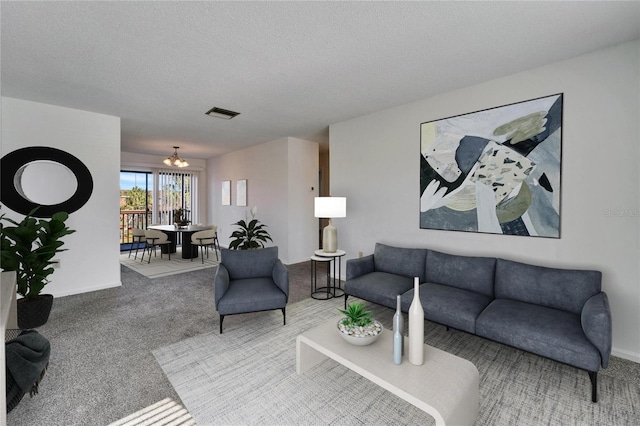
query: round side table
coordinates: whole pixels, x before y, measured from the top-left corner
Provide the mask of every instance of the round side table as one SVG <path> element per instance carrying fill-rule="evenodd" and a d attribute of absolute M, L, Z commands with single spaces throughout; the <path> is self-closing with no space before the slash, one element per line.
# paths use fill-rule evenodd
<path fill-rule="evenodd" d="M 341 258 L 346 255 L 346 252 L 342 250 L 338 250 L 332 253 L 325 252 L 321 249 L 314 252 L 315 256 L 322 258 L 326 258 L 333 261 L 333 281 L 331 287 L 331 292 L 334 297 L 339 297 L 344 295 L 344 291 L 341 287 L 341 283 L 340 279 L 341 275 Z"/>
<path fill-rule="evenodd" d="M 315 299 L 322 300 L 326 300 L 335 297 L 331 291 L 330 276 L 330 266 L 331 258 L 315 256 L 310 256 L 311 264 L 311 297 Z M 327 263 L 326 274 L 326 286 L 322 287 L 317 287 L 317 267 L 318 263 Z"/>

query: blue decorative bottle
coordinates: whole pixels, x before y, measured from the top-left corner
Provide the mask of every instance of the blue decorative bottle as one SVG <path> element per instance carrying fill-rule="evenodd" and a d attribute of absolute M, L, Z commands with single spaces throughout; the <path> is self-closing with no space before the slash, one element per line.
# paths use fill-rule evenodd
<path fill-rule="evenodd" d="M 403 333 L 404 323 L 403 316 L 401 310 L 401 296 L 397 294 L 397 309 L 394 315 L 393 320 L 393 342 L 394 364 L 401 364 L 404 350 L 404 331 Z"/>

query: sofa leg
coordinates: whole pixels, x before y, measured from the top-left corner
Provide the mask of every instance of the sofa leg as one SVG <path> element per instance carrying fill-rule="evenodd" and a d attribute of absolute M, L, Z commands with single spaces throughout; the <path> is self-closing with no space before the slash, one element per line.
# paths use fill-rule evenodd
<path fill-rule="evenodd" d="M 286 325 L 286 307 L 284 307 L 282 308 L 283 318 L 283 325 Z"/>
<path fill-rule="evenodd" d="M 589 371 L 588 373 L 591 381 L 592 387 L 592 402 L 596 403 L 597 401 L 597 372 L 593 372 Z"/>
<path fill-rule="evenodd" d="M 220 315 L 220 334 L 224 333 L 223 332 L 222 329 L 223 331 L 223 322 L 224 316 L 222 315 Z"/>
<path fill-rule="evenodd" d="M 347 299 L 349 295 L 345 292 L 344 295 L 344 307 L 346 311 L 347 308 Z"/>

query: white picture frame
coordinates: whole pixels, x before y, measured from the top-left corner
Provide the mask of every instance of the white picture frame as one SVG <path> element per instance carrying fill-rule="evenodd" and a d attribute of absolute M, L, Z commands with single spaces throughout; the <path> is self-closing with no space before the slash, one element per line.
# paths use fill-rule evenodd
<path fill-rule="evenodd" d="M 222 198 L 222 205 L 231 205 L 231 181 L 229 180 L 225 180 L 227 181 L 222 181 L 222 186 L 221 190 Z"/>
<path fill-rule="evenodd" d="M 243 180 L 239 180 L 237 181 L 236 204 L 238 206 L 247 206 L 247 181 L 248 180 L 244 179 Z"/>

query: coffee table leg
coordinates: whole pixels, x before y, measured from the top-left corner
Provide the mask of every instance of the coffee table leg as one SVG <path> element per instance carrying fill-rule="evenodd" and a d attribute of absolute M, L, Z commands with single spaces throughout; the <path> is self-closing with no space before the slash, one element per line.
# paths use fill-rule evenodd
<path fill-rule="evenodd" d="M 326 359 L 328 357 L 319 352 L 307 344 L 302 336 L 298 336 L 296 342 L 296 370 L 297 374 L 301 374 Z"/>

